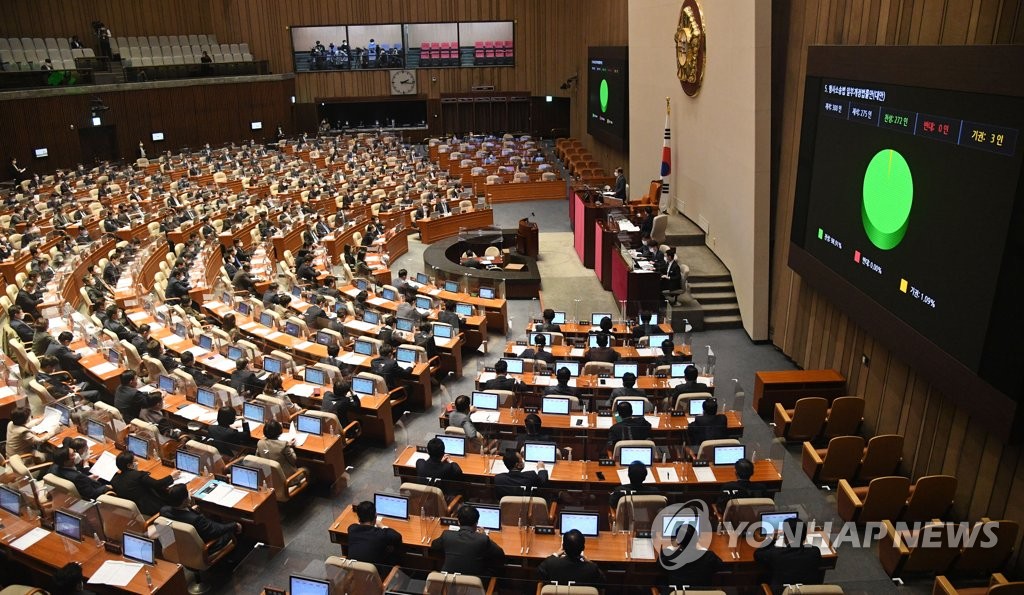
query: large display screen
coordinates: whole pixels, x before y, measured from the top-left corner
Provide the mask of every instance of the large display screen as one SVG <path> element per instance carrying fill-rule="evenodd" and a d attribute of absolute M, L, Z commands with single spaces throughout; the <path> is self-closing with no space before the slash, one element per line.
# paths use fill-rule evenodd
<path fill-rule="evenodd" d="M 1020 308 L 1006 298 L 1020 291 L 1021 240 L 1011 227 L 1021 218 L 1022 131 L 1024 127 L 1024 98 L 810 75 L 806 81 L 801 148 L 791 241 L 790 265 L 866 326 L 896 342 L 888 347 L 913 360 L 934 350 L 940 357 L 925 357 L 956 370 L 967 369 L 1007 396 L 1020 398 L 1024 357 L 1019 338 L 1005 332 L 1006 325 L 1019 325 Z"/>
<path fill-rule="evenodd" d="M 486 22 L 355 25 L 301 26 L 291 27 L 295 72 L 419 68 L 491 66 L 510 66 L 515 64 L 514 21 L 488 21 Z"/>
<path fill-rule="evenodd" d="M 587 132 L 600 142 L 624 151 L 628 145 L 628 49 L 624 47 L 589 47 L 588 55 L 587 89 L 588 93 L 587 106 L 588 113 L 587 122 Z"/>

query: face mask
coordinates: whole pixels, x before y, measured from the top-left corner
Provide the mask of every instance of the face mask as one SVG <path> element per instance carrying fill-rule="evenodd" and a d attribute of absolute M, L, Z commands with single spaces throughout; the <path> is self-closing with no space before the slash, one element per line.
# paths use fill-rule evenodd
<path fill-rule="evenodd" d="M 77 466 L 81 464 L 82 462 L 82 458 L 80 454 L 76 452 L 72 454 L 72 460 L 74 465 Z"/>

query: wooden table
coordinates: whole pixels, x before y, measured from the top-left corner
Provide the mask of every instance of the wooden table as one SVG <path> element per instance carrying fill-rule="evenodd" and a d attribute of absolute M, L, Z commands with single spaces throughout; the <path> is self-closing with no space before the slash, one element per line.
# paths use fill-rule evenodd
<path fill-rule="evenodd" d="M 607 379 L 594 375 L 580 375 L 570 381 L 570 387 L 574 387 L 582 393 L 581 400 L 589 399 L 588 411 L 596 410 L 596 401 L 610 397 L 610 393 L 621 384 L 621 380 L 610 384 L 609 381 L 619 379 Z M 677 385 L 685 380 L 681 378 L 665 378 L 642 374 L 636 377 L 635 387 L 645 391 L 649 400 L 653 402 L 657 399 L 666 397 Z M 508 374 L 508 376 L 516 379 L 525 386 L 524 395 L 528 397 L 538 397 L 546 388 L 557 385 L 554 369 L 545 373 Z M 489 379 L 494 376 L 494 372 L 479 372 L 475 385 L 479 391 L 485 382 L 484 378 Z M 713 377 L 699 376 L 698 381 L 708 385 L 708 392 L 714 393 Z M 523 404 L 527 406 L 540 405 L 539 399 L 523 399 Z"/>
<path fill-rule="evenodd" d="M 456 235 L 463 229 L 476 229 L 494 225 L 494 218 L 492 209 L 481 209 L 435 219 L 419 219 L 416 224 L 420 232 L 420 239 L 422 243 L 429 244 L 439 240 Z"/>
<path fill-rule="evenodd" d="M 620 361 L 627 362 L 637 362 L 643 364 L 652 364 L 654 360 L 662 356 L 661 346 L 641 349 L 633 346 L 616 346 L 612 348 L 620 355 Z M 545 350 L 550 353 L 558 360 L 570 360 L 581 361 L 585 358 L 586 348 L 564 345 L 545 345 Z M 514 341 L 508 341 L 503 353 L 504 357 L 517 357 L 524 351 L 533 346 L 519 344 Z M 692 354 L 690 345 L 675 345 L 673 354 L 682 358 L 683 362 L 692 361 Z"/>
<path fill-rule="evenodd" d="M 623 532 L 602 531 L 598 537 L 586 539 L 585 555 L 588 559 L 600 564 L 608 579 L 608 592 L 614 592 L 619 585 L 652 585 L 661 579 L 662 570 L 657 559 L 628 557 L 630 534 Z M 557 532 L 547 535 L 508 526 L 496 531 L 489 531 L 488 535 L 507 555 L 503 577 L 531 581 L 536 581 L 536 568 L 544 559 L 561 551 L 561 535 Z M 441 525 L 437 519 L 423 519 L 417 515 L 411 515 L 408 520 L 386 518 L 382 524 L 401 533 L 404 547 L 402 566 L 434 568 L 442 561 L 429 556 L 430 543 L 449 528 Z M 754 559 L 755 548 L 745 539 L 738 539 L 733 547 L 730 543 L 730 535 L 714 534 L 708 547 L 721 559 L 726 569 L 721 577 L 729 584 L 750 586 L 758 584 L 757 565 Z M 331 541 L 340 545 L 343 553 L 348 554 L 348 527 L 358 522 L 355 512 L 347 506 L 328 528 Z M 823 556 L 822 564 L 824 568 L 835 568 L 838 553 L 829 545 L 829 553 Z M 829 540 L 827 535 L 816 533 L 818 539 Z"/>
<path fill-rule="evenodd" d="M 788 409 L 792 409 L 799 398 L 814 396 L 827 398 L 830 402 L 835 398 L 846 394 L 846 378 L 836 370 L 821 370 L 761 371 L 755 373 L 753 407 L 762 418 L 769 419 L 773 416 L 775 404 L 779 403 Z"/>

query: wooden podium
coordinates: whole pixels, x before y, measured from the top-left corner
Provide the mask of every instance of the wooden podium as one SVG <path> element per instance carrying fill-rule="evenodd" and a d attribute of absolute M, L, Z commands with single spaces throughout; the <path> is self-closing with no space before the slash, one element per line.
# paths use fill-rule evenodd
<path fill-rule="evenodd" d="M 520 254 L 534 258 L 537 258 L 539 251 L 538 225 L 527 218 L 522 218 L 519 223 L 516 239 L 516 250 Z"/>

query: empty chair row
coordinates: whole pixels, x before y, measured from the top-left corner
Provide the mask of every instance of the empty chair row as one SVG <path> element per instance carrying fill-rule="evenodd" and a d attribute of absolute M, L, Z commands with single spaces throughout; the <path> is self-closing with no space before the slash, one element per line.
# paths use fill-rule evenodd
<path fill-rule="evenodd" d="M 932 523 L 916 528 L 900 528 L 887 521 L 883 521 L 885 532 L 878 543 L 878 555 L 883 568 L 891 578 L 908 574 L 989 573 L 1003 569 L 1012 555 L 1019 531 L 1018 523 L 1008 520 L 991 520 L 983 518 L 980 522 L 966 528 L 948 523 Z M 965 537 L 968 528 L 977 537 L 973 539 Z"/>
<path fill-rule="evenodd" d="M 201 56 L 182 56 L 163 57 L 134 57 L 122 59 L 122 65 L 127 68 L 199 64 L 201 61 Z M 235 54 L 225 55 L 217 54 L 211 56 L 215 64 L 216 63 L 254 62 L 251 54 Z"/>
<path fill-rule="evenodd" d="M 0 38 L 0 49 L 8 49 L 35 50 L 39 51 L 72 49 L 67 38 L 54 38 L 50 37 L 44 38 L 15 38 Z"/>
<path fill-rule="evenodd" d="M 111 41 L 119 47 L 126 46 L 132 46 L 139 47 L 143 46 L 156 47 L 179 45 L 202 45 L 206 44 L 211 45 L 218 43 L 214 34 L 191 34 L 187 35 L 134 36 L 115 37 Z"/>
<path fill-rule="evenodd" d="M 863 421 L 864 398 L 852 396 L 835 398 L 830 407 L 828 399 L 820 397 L 808 397 L 797 400 L 794 409 L 785 409 L 780 403 L 776 403 L 774 414 L 774 432 L 776 436 L 790 442 L 813 441 L 819 438 L 830 439 L 834 437 L 855 434 Z"/>
<path fill-rule="evenodd" d="M 947 475 L 933 475 L 919 478 L 915 484 L 903 476 L 889 476 L 874 478 L 867 487 L 853 487 L 845 480 L 840 480 L 837 495 L 838 515 L 846 522 L 866 523 L 887 520 L 911 523 L 945 518 L 953 504 L 957 485 L 957 478 Z"/>
<path fill-rule="evenodd" d="M 809 442 L 803 443 L 802 466 L 805 473 L 818 485 L 824 484 L 833 485 L 841 479 L 863 484 L 877 477 L 891 475 L 897 472 L 902 460 L 903 436 L 892 434 L 876 436 L 867 441 L 862 436 L 838 436 L 832 439 L 825 449 L 817 449 Z"/>
<path fill-rule="evenodd" d="M 118 52 L 121 57 L 168 57 L 191 54 L 195 56 L 201 56 L 204 51 L 212 55 L 249 54 L 248 44 L 235 44 L 210 44 L 159 46 L 121 46 Z"/>
<path fill-rule="evenodd" d="M 78 68 L 74 58 L 51 58 L 36 55 L 30 56 L 20 50 L 4 50 L 0 49 L 0 68 L 5 71 L 30 71 L 42 69 L 48 59 L 53 70 L 72 70 Z"/>

